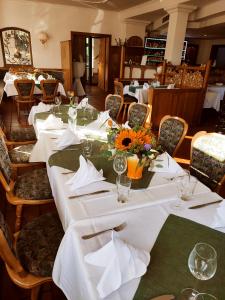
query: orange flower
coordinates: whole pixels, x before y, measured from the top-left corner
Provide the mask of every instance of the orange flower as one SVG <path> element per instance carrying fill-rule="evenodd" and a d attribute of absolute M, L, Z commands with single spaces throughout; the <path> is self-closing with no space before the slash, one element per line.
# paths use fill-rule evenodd
<path fill-rule="evenodd" d="M 115 143 L 115 147 L 119 150 L 123 151 L 125 150 L 129 150 L 132 146 L 133 143 L 135 143 L 136 137 L 136 132 L 132 130 L 128 129 L 124 129 L 120 131 L 116 139 Z"/>

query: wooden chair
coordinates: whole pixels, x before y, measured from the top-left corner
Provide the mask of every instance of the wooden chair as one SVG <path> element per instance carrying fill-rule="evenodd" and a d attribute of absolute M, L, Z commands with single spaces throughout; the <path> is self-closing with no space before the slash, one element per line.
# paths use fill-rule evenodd
<path fill-rule="evenodd" d="M 105 100 L 105 110 L 109 110 L 109 114 L 112 119 L 118 121 L 118 118 L 122 108 L 123 104 L 123 99 L 120 95 L 116 95 L 108 94 Z"/>
<path fill-rule="evenodd" d="M 15 97 L 15 101 L 17 109 L 18 121 L 21 122 L 21 108 L 24 107 L 29 108 L 29 112 L 34 102 L 35 104 L 34 94 L 34 90 L 35 84 L 34 80 L 24 79 L 16 79 L 14 82 L 14 84 L 18 94 L 19 95 Z"/>
<path fill-rule="evenodd" d="M 4 262 L 10 279 L 18 286 L 22 288 L 31 290 L 31 300 L 37 300 L 40 287 L 45 283 L 52 281 L 51 274 L 53 265 L 58 248 L 64 233 L 59 219 L 56 214 L 49 214 L 43 215 L 28 224 L 19 232 L 14 235 L 14 240 L 12 237 L 8 227 L 1 212 L 0 213 L 0 256 Z M 18 256 L 14 256 L 16 252 Z"/>
<path fill-rule="evenodd" d="M 187 133 L 188 129 L 188 125 L 184 119 L 174 116 L 166 115 L 161 119 L 159 127 L 158 143 L 162 148 L 163 150 L 168 152 L 172 157 L 174 157 L 181 144 Z"/>
<path fill-rule="evenodd" d="M 135 98 L 133 97 L 125 96 L 124 98 L 123 90 L 123 86 L 122 82 L 121 82 L 116 79 L 115 81 L 114 79 L 114 94 L 119 95 L 122 97 L 123 101 L 123 109 L 122 122 L 124 122 L 128 108 L 131 103 L 135 101 Z"/>
<path fill-rule="evenodd" d="M 217 154 L 219 148 L 220 155 L 222 153 L 224 158 L 225 148 L 221 146 L 221 142 L 215 141 L 220 138 L 224 138 L 223 134 L 208 133 L 205 131 L 200 131 L 193 136 L 191 144 L 190 163 L 190 170 L 191 174 L 198 178 L 202 182 L 210 188 L 210 189 L 219 193 L 225 184 L 225 160 L 218 159 Z M 210 145 L 210 153 L 209 151 L 207 145 Z"/>
<path fill-rule="evenodd" d="M 52 194 L 51 189 L 48 178 L 46 168 L 36 168 L 26 172 L 18 177 L 14 181 L 13 174 L 9 154 L 3 138 L 0 138 L 0 181 L 6 193 L 6 197 L 9 203 L 16 206 L 16 212 L 15 231 L 19 230 L 21 225 L 22 211 L 24 205 L 42 205 L 47 204 L 53 202 Z"/>
<path fill-rule="evenodd" d="M 149 114 L 150 109 L 149 109 L 148 105 L 139 103 L 137 103 L 134 102 L 130 104 L 128 110 L 128 125 L 131 127 L 140 126 L 144 126 L 146 121 Z"/>
<path fill-rule="evenodd" d="M 53 103 L 55 98 L 57 95 L 58 86 L 59 82 L 56 80 L 41 80 L 40 85 L 42 92 L 42 97 L 40 99 L 42 102 L 47 103 Z"/>

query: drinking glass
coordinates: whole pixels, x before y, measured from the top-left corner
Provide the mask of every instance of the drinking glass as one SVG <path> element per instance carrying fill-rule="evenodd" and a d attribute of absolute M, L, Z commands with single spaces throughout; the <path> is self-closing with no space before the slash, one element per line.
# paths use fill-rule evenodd
<path fill-rule="evenodd" d="M 127 167 L 127 160 L 125 155 L 116 155 L 113 162 L 113 168 L 114 170 L 118 175 L 119 176 L 126 171 Z"/>
<path fill-rule="evenodd" d="M 214 296 L 210 294 L 204 293 L 200 293 L 197 295 L 196 296 L 194 300 L 216 300 L 218 299 Z"/>
<path fill-rule="evenodd" d="M 76 130 L 76 126 L 77 114 L 77 109 L 75 108 L 71 109 L 70 112 L 69 118 L 71 121 L 71 125 L 73 130 Z"/>
<path fill-rule="evenodd" d="M 210 294 L 206 293 L 202 293 L 190 288 L 185 288 L 187 289 L 182 290 L 181 294 L 179 295 L 178 300 L 216 300 L 218 299 L 214 296 Z"/>
<path fill-rule="evenodd" d="M 82 150 L 83 154 L 86 158 L 91 156 L 92 150 L 92 141 L 90 140 L 86 140 L 88 139 L 80 141 L 82 142 Z"/>
<path fill-rule="evenodd" d="M 200 280 L 208 280 L 212 278 L 215 274 L 217 269 L 217 255 L 216 251 L 211 245 L 204 243 L 197 243 L 194 247 L 189 256 L 188 262 L 188 266 L 190 271 L 194 277 Z"/>
<path fill-rule="evenodd" d="M 116 180 L 117 189 L 118 197 L 118 202 L 124 203 L 128 201 L 129 197 L 129 194 L 131 186 L 131 179 L 128 177 L 124 175 L 120 175 L 122 176 L 118 176 Z"/>
<path fill-rule="evenodd" d="M 62 101 L 60 96 L 56 96 L 54 100 L 55 102 L 56 107 L 58 107 L 58 114 L 60 114 L 60 105 Z"/>

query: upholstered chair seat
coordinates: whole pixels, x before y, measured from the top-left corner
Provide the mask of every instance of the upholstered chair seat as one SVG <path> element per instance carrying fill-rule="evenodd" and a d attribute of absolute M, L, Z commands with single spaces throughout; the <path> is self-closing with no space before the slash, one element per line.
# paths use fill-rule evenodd
<path fill-rule="evenodd" d="M 52 198 L 52 194 L 51 189 L 48 178 L 46 168 L 41 168 L 43 169 L 35 169 L 31 171 L 29 171 L 23 174 L 17 178 L 14 188 L 14 192 L 16 196 L 25 199 L 36 199 L 34 200 L 48 199 Z"/>
<path fill-rule="evenodd" d="M 9 140 L 17 142 L 30 141 L 36 140 L 36 135 L 33 127 L 30 127 L 26 128 L 12 129 L 11 132 L 7 133 L 6 135 Z"/>
<path fill-rule="evenodd" d="M 26 144 L 28 145 L 24 145 L 16 147 L 9 151 L 9 155 L 11 162 L 15 164 L 22 163 L 29 163 L 29 159 L 34 146 L 33 144 Z"/>
<path fill-rule="evenodd" d="M 173 157 L 177 151 L 186 134 L 188 129 L 188 125 L 185 120 L 181 119 L 183 118 L 174 117 L 167 115 L 162 118 L 162 119 L 160 123 L 158 140 L 158 144 L 161 146 L 162 150 L 166 151 Z"/>
<path fill-rule="evenodd" d="M 16 252 L 21 264 L 26 271 L 34 275 L 39 276 L 52 276 L 52 270 L 57 251 L 64 234 L 63 228 L 59 219 L 57 213 L 50 213 L 41 216 L 35 219 L 31 222 L 25 225 L 21 230 L 18 236 L 16 246 Z"/>
<path fill-rule="evenodd" d="M 147 105 L 138 103 L 131 103 L 128 110 L 128 123 L 130 127 L 140 126 L 144 126 L 149 113 L 149 109 Z"/>

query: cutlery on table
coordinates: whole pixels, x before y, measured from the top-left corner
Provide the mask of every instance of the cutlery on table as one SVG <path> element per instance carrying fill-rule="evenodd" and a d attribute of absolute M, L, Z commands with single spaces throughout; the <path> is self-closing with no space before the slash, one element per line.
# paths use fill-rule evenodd
<path fill-rule="evenodd" d="M 148 299 L 151 300 L 171 300 L 175 299 L 175 296 L 173 295 L 162 295 L 154 298 Z"/>
<path fill-rule="evenodd" d="M 219 203 L 223 201 L 223 199 L 215 201 L 214 202 L 210 202 L 202 204 L 189 207 L 189 209 L 196 209 L 208 206 L 214 204 Z"/>
<path fill-rule="evenodd" d="M 94 237 L 99 235 L 108 231 L 114 230 L 114 231 L 118 232 L 124 229 L 126 226 L 127 225 L 125 221 L 124 223 L 121 224 L 112 228 L 106 229 L 95 233 L 89 234 L 82 236 L 82 239 L 90 239 Z"/>
<path fill-rule="evenodd" d="M 94 195 L 103 193 L 110 192 L 110 190 L 101 190 L 93 192 L 92 192 L 78 195 L 70 196 L 67 198 L 72 199 L 84 196 L 90 195 Z"/>

